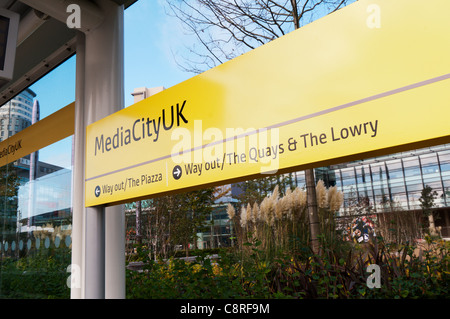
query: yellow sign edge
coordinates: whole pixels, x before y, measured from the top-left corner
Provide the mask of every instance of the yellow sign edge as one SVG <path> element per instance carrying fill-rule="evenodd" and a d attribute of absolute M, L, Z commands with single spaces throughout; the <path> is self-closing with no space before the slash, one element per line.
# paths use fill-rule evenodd
<path fill-rule="evenodd" d="M 0 143 L 0 166 L 6 165 L 56 142 L 74 134 L 74 129 L 75 125 L 74 120 L 75 102 L 73 102 L 68 105 L 46 117 L 34 124 L 21 131 Z M 16 151 L 16 149 L 12 153 L 12 148 L 16 148 L 19 147 Z"/>

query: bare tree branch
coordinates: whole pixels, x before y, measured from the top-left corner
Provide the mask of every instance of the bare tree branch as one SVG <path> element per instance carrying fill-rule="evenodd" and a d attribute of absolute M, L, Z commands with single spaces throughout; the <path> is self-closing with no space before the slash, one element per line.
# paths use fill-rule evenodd
<path fill-rule="evenodd" d="M 183 57 L 186 65 L 184 68 L 182 62 L 177 59 L 177 63 L 186 71 L 198 73 L 224 62 L 301 27 L 317 18 L 336 11 L 354 0 L 224 0 L 220 1 L 208 0 L 167 0 L 168 7 L 171 14 L 181 21 L 187 33 L 197 37 L 199 46 L 187 50 L 188 56 Z M 191 58 L 196 54 L 198 58 Z"/>

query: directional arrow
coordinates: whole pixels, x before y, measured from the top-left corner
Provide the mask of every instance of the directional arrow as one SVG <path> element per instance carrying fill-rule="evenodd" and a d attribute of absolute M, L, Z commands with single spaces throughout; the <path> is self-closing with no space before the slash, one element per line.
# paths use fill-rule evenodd
<path fill-rule="evenodd" d="M 178 165 L 176 166 L 175 166 L 172 173 L 173 173 L 173 178 L 176 180 L 180 179 L 182 175 L 182 170 L 180 166 Z"/>
<path fill-rule="evenodd" d="M 101 192 L 100 186 L 96 186 L 95 191 L 95 196 L 98 197 L 100 196 Z"/>

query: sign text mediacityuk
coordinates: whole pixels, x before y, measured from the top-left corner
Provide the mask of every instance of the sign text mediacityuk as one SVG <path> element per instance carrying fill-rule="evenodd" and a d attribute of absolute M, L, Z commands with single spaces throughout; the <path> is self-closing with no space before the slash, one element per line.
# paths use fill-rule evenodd
<path fill-rule="evenodd" d="M 129 127 L 125 127 L 116 128 L 113 135 L 107 135 L 103 134 L 95 137 L 95 146 L 94 155 L 96 156 L 98 152 L 105 153 L 127 145 L 131 143 L 140 141 L 142 139 L 151 138 L 153 142 L 157 142 L 161 132 L 171 130 L 176 122 L 176 126 L 178 127 L 183 123 L 188 123 L 188 121 L 183 114 L 183 111 L 186 104 L 186 99 L 182 104 L 178 103 L 170 107 L 170 109 L 163 108 L 160 117 L 144 117 L 136 119 Z"/>

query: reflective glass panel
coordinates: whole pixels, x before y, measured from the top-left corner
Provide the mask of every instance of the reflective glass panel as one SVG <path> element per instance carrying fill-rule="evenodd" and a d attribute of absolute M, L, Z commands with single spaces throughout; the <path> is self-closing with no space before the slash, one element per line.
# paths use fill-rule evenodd
<path fill-rule="evenodd" d="M 71 264 L 72 202 L 72 137 L 70 136 L 16 160 L 0 168 L 0 298 L 24 298 L 41 299 L 70 297 L 70 290 L 67 284 L 68 273 L 66 268 Z M 75 58 L 71 58 L 32 86 L 20 93 L 0 108 L 0 141 L 4 141 L 17 133 L 22 131 L 74 101 Z M 36 136 L 27 135 L 25 130 L 22 136 L 22 144 L 36 142 Z"/>
<path fill-rule="evenodd" d="M 68 163 L 66 155 L 71 153 L 71 136 L 47 148 L 41 149 L 32 157 L 34 161 L 22 158 L 17 161 L 0 168 L 0 189 L 1 193 L 0 204 L 0 231 L 1 255 L 0 298 L 69 298 L 70 291 L 66 284 L 68 275 L 66 269 L 71 261 L 71 206 L 72 170 L 70 156 Z M 35 177 L 29 176 L 34 172 Z"/>

